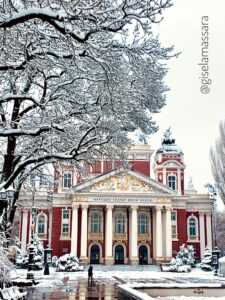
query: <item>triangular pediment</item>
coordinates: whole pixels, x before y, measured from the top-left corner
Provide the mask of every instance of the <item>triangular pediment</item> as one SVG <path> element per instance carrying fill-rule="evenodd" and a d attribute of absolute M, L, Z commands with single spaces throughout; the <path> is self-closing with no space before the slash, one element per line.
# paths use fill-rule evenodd
<path fill-rule="evenodd" d="M 86 192 L 97 193 L 101 192 L 106 193 L 137 193 L 166 194 L 175 195 L 176 193 L 164 185 L 154 180 L 139 173 L 130 170 L 126 170 L 117 169 L 101 175 L 92 179 L 86 181 L 78 185 L 74 186 L 74 192 Z"/>

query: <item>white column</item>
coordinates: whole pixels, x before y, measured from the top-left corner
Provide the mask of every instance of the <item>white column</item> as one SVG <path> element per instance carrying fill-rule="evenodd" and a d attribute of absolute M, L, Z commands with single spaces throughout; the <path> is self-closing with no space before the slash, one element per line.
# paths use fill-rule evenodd
<path fill-rule="evenodd" d="M 103 166 L 104 162 L 102 157 L 101 162 L 101 173 L 105 172 L 104 171 L 104 164 Z"/>
<path fill-rule="evenodd" d="M 165 232 L 166 248 L 166 259 L 169 260 L 172 258 L 172 230 L 171 225 L 172 227 L 171 220 L 171 209 L 170 207 L 166 207 L 166 228 Z"/>
<path fill-rule="evenodd" d="M 51 249 L 52 232 L 52 209 L 49 209 L 49 218 L 48 223 L 49 221 L 48 234 L 48 244 Z"/>
<path fill-rule="evenodd" d="M 181 171 L 179 168 L 177 171 L 177 189 L 178 195 L 181 195 Z"/>
<path fill-rule="evenodd" d="M 129 211 L 129 260 L 131 260 L 131 253 L 132 249 L 131 251 L 132 245 L 132 212 L 130 207 L 128 211 Z"/>
<path fill-rule="evenodd" d="M 152 221 L 153 231 L 152 229 L 153 233 L 153 259 L 157 258 L 156 257 L 156 239 L 157 241 L 156 234 L 156 210 L 154 209 L 152 209 Z"/>
<path fill-rule="evenodd" d="M 202 259 L 204 257 L 205 247 L 205 233 L 204 218 L 204 213 L 200 212 L 202 213 L 199 213 L 199 218 L 200 234 L 200 253 Z"/>
<path fill-rule="evenodd" d="M 211 213 L 207 213 L 206 216 L 206 220 L 207 236 L 207 246 L 211 251 L 212 249 L 212 226 Z"/>
<path fill-rule="evenodd" d="M 30 214 L 29 221 L 30 219 L 29 226 L 29 244 L 31 240 L 32 230 L 34 235 L 35 231 L 35 223 L 33 223 L 33 220 L 32 209 L 30 210 Z"/>
<path fill-rule="evenodd" d="M 81 256 L 80 258 L 85 261 L 87 261 L 87 228 L 87 210 L 88 206 L 86 205 L 82 205 L 82 213 L 81 230 Z"/>
<path fill-rule="evenodd" d="M 23 216 L 22 227 L 21 244 L 21 249 L 24 254 L 26 252 L 27 238 L 27 233 L 28 217 L 28 210 L 23 210 Z"/>
<path fill-rule="evenodd" d="M 167 168 L 163 167 L 163 184 L 166 185 L 167 185 L 166 171 L 166 169 Z"/>
<path fill-rule="evenodd" d="M 131 246 L 130 261 L 132 265 L 134 265 L 138 264 L 138 259 L 137 242 L 137 236 L 138 230 L 137 232 L 138 227 L 137 218 L 137 211 L 138 207 L 136 206 L 132 206 L 131 209 L 131 231 L 132 239 Z"/>
<path fill-rule="evenodd" d="M 156 259 L 161 259 L 162 257 L 162 211 L 161 207 L 156 207 Z"/>
<path fill-rule="evenodd" d="M 105 232 L 106 237 L 105 244 L 105 264 L 113 264 L 112 247 L 112 237 L 113 233 L 112 226 L 112 212 L 113 206 L 109 205 L 107 205 L 106 208 L 106 215 Z"/>
<path fill-rule="evenodd" d="M 76 204 L 77 205 L 72 205 L 72 222 L 71 239 L 71 252 L 76 258 L 77 256 L 77 241 L 78 225 L 78 205 Z"/>

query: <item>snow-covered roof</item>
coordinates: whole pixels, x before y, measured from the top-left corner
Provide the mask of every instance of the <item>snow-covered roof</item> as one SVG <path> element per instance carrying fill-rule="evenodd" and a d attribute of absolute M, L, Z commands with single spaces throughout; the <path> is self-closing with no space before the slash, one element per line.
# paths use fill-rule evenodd
<path fill-rule="evenodd" d="M 118 168 L 103 174 L 74 186 L 73 189 L 76 192 L 81 192 L 82 190 L 86 190 L 95 184 L 111 178 L 114 176 L 119 176 L 125 173 L 125 174 L 129 175 L 135 179 L 143 182 L 148 185 L 152 187 L 152 192 L 157 193 L 162 193 L 166 195 L 167 194 L 172 196 L 177 194 L 175 191 L 169 188 L 165 185 L 157 181 L 138 172 L 137 172 L 130 170 L 124 170 L 124 168 Z"/>

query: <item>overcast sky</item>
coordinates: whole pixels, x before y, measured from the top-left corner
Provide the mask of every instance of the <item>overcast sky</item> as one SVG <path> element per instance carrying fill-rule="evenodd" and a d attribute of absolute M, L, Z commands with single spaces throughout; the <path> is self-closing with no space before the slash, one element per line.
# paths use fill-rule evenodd
<path fill-rule="evenodd" d="M 214 183 L 211 172 L 209 157 L 210 146 L 214 143 L 216 136 L 218 136 L 218 128 L 220 120 L 225 118 L 225 48 L 225 20 L 224 16 L 225 6 L 225 1 L 221 0 L 209 1 L 211 0 L 174 0 L 174 6 L 164 12 L 164 19 L 160 25 L 155 25 L 154 30 L 159 32 L 159 37 L 163 46 L 167 46 L 174 45 L 176 52 L 182 52 L 180 56 L 171 60 L 168 64 L 170 69 L 166 77 L 166 83 L 171 90 L 167 93 L 167 104 L 155 118 L 160 128 L 156 134 L 152 135 L 149 142 L 154 150 L 159 147 L 163 133 L 167 128 L 171 126 L 172 136 L 183 150 L 186 167 L 186 186 L 189 176 L 192 176 L 194 184 L 199 192 L 206 192 L 204 186 L 207 182 Z M 212 84 L 208 86 L 211 91 L 207 94 L 201 93 L 201 67 L 197 64 L 201 62 L 202 43 L 201 36 L 202 26 L 202 16 L 207 16 L 209 43 L 208 55 L 209 61 L 209 77 L 212 81 Z"/>

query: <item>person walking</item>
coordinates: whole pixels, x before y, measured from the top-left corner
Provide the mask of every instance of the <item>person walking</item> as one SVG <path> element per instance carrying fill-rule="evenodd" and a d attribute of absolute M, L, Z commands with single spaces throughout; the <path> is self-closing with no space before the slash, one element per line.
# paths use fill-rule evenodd
<path fill-rule="evenodd" d="M 93 280 L 93 267 L 90 265 L 88 269 L 88 284 L 91 279 L 91 283 Z"/>

